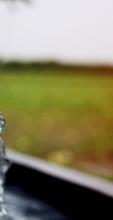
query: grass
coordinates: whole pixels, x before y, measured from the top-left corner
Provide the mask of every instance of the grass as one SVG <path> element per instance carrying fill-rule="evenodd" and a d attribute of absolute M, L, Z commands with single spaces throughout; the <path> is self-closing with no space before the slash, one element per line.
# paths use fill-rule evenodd
<path fill-rule="evenodd" d="M 23 71 L 17 73 L 14 71 L 11 73 L 4 71 L 0 72 L 0 111 L 2 111 L 6 117 L 8 122 L 8 127 L 4 138 L 8 146 L 18 151 L 27 153 L 32 155 L 38 157 L 61 164 L 61 165 L 79 169 L 97 175 L 102 176 L 108 179 L 112 179 L 113 173 L 113 78 L 110 76 L 101 76 L 87 75 L 83 73 L 74 75 L 69 72 L 69 74 L 62 74 L 62 72 L 56 73 L 53 71 L 45 71 L 41 73 L 41 71 L 36 74 L 36 71 L 28 72 Z"/>

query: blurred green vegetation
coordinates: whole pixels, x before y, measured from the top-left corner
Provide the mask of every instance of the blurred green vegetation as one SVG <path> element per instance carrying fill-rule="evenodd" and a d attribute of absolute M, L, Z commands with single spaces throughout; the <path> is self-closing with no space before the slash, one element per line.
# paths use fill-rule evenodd
<path fill-rule="evenodd" d="M 102 76 L 102 75 L 87 74 L 82 70 L 73 75 L 70 69 L 66 70 L 45 69 L 23 69 L 16 71 L 16 69 L 11 69 L 9 75 L 9 70 L 1 68 L 0 75 L 0 111 L 2 111 L 7 119 L 8 123 L 8 127 L 5 135 L 5 139 L 8 146 L 9 147 L 20 152 L 22 152 L 51 161 L 66 166 L 79 169 L 97 175 L 104 176 L 105 178 L 112 179 L 113 173 L 113 77 L 106 74 Z"/>

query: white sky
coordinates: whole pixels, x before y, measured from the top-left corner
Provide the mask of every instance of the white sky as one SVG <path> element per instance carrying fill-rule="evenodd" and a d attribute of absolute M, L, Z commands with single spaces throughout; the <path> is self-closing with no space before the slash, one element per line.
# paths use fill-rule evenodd
<path fill-rule="evenodd" d="M 1 3 L 0 6 L 0 57 L 10 58 L 39 59 L 59 59 L 78 62 L 102 62 L 113 63 L 113 0 L 34 0 L 34 3 L 30 6 L 25 6 L 22 4 L 18 6 L 17 10 L 8 9 L 5 4 Z"/>

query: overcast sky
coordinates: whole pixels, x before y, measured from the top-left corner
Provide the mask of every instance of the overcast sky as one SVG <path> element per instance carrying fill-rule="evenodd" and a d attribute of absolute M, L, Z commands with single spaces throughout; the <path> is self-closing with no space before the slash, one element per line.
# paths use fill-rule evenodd
<path fill-rule="evenodd" d="M 77 62 L 104 62 L 113 63 L 113 0 L 33 0 L 33 4 L 31 6 L 27 6 L 20 4 L 16 10 L 8 9 L 5 4 L 1 3 L 0 6 L 0 57 L 10 58 L 39 59 L 47 59 L 59 59 Z"/>

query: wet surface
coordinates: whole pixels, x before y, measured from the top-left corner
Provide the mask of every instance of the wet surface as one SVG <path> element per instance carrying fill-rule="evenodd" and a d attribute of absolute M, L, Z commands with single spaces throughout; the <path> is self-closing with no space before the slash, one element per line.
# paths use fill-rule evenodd
<path fill-rule="evenodd" d="M 62 213 L 60 212 L 50 205 L 43 201 L 36 199 L 32 197 L 26 193 L 16 188 L 6 189 L 6 200 L 8 207 L 9 212 L 10 210 L 10 215 L 12 216 L 14 220 L 71 220 Z"/>

